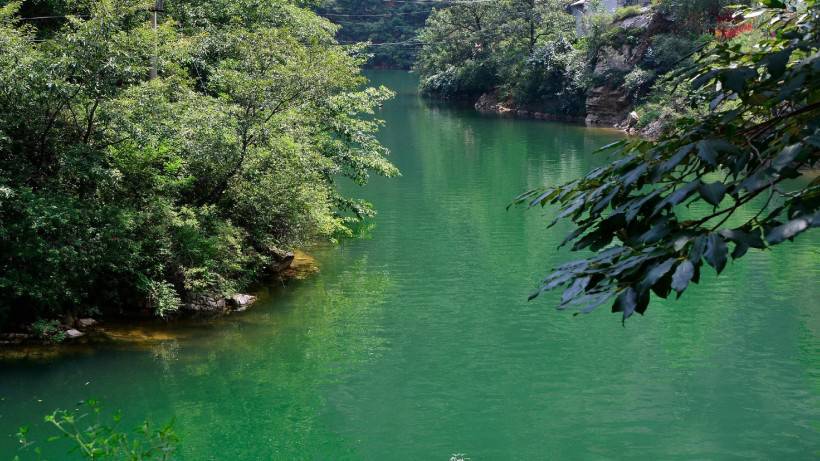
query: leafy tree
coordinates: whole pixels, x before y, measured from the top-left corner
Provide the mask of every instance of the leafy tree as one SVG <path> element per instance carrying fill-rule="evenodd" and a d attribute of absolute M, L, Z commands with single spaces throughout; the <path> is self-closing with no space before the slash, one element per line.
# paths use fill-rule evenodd
<path fill-rule="evenodd" d="M 665 299 L 674 291 L 679 297 L 691 283 L 699 281 L 704 262 L 721 274 L 730 259 L 742 258 L 750 248 L 764 250 L 783 243 L 820 224 L 820 181 L 806 173 L 820 162 L 820 58 L 817 33 L 818 13 L 815 0 L 807 0 L 802 10 L 794 12 L 779 1 L 769 0 L 764 8 L 743 11 L 746 20 L 757 22 L 765 30 L 753 48 L 730 42 L 718 42 L 702 52 L 691 67 L 682 72 L 680 84 L 690 84 L 693 90 L 710 94 L 711 110 L 704 118 L 680 118 L 673 129 L 657 142 L 635 139 L 621 141 L 604 149 L 617 149 L 613 161 L 570 183 L 524 193 L 517 201 L 531 206 L 555 204 L 562 208 L 555 222 L 567 218 L 577 227 L 566 239 L 574 251 L 589 250 L 594 254 L 554 269 L 534 295 L 563 286 L 560 308 L 579 304 L 586 313 L 614 298 L 613 312 L 620 312 L 625 320 L 635 313 L 645 313 L 652 293 Z"/>
<path fill-rule="evenodd" d="M 492 90 L 497 86 L 504 86 L 504 93 L 513 93 L 518 85 L 527 81 L 530 70 L 527 63 L 531 59 L 537 60 L 551 42 L 572 35 L 574 29 L 572 17 L 564 11 L 562 2 L 555 0 L 508 0 L 499 2 L 466 2 L 434 11 L 419 36 L 423 44 L 415 67 L 422 77 L 422 90 L 429 94 L 447 97 L 473 96 Z"/>
<path fill-rule="evenodd" d="M 318 238 L 332 238 L 350 233 L 349 223 L 372 212 L 368 204 L 340 195 L 335 186 L 336 178 L 347 177 L 363 185 L 370 174 L 397 175 L 374 135 L 381 122 L 372 118 L 373 109 L 392 94 L 386 88 L 367 88 L 359 69 L 365 58 L 360 47 L 337 45 L 334 25 L 289 1 L 169 1 L 156 32 L 148 24 L 148 0 L 51 1 L 57 10 L 74 12 L 46 40 L 31 21 L 20 19 L 21 2 L 11 2 L 0 9 L 0 195 L 0 322 L 148 307 L 161 315 L 170 314 L 195 293 L 232 294 L 274 263 L 281 248 Z M 148 80 L 154 56 L 160 78 Z"/>

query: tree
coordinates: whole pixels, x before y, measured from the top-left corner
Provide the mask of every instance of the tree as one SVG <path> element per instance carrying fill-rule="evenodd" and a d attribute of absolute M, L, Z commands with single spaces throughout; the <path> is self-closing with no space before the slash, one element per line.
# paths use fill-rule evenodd
<path fill-rule="evenodd" d="M 562 209 L 555 221 L 569 219 L 576 227 L 563 244 L 573 242 L 572 251 L 589 250 L 594 254 L 556 268 L 532 296 L 564 286 L 559 309 L 578 304 L 586 314 L 613 298 L 612 312 L 620 312 L 625 320 L 635 313 L 645 313 L 652 293 L 665 299 L 673 292 L 680 296 L 692 282 L 698 283 L 704 262 L 721 274 L 730 259 L 742 258 L 750 248 L 766 250 L 820 225 L 820 181 L 806 173 L 820 161 L 820 58 L 817 33 L 818 13 L 815 0 L 807 0 L 797 12 L 777 0 L 768 0 L 765 7 L 739 11 L 747 21 L 755 21 L 764 31 L 752 47 L 733 42 L 718 42 L 700 53 L 691 67 L 681 72 L 679 82 L 708 97 L 711 111 L 704 119 L 681 118 L 672 130 L 656 142 L 637 139 L 623 140 L 603 149 L 615 149 L 613 161 L 570 183 L 527 192 L 516 200 L 531 206 L 554 204 Z"/>
<path fill-rule="evenodd" d="M 542 53 L 539 48 L 547 45 L 563 36 L 571 36 L 574 30 L 572 17 L 564 11 L 562 2 L 555 0 L 507 0 L 498 2 L 466 2 L 433 11 L 419 37 L 423 44 L 415 67 L 422 79 L 422 90 L 429 94 L 447 97 L 475 96 L 493 89 L 501 84 L 508 91 L 527 79 L 527 60 Z"/>
<path fill-rule="evenodd" d="M 365 58 L 359 46 L 340 46 L 334 38 L 337 27 L 289 1 L 168 1 L 157 31 L 149 26 L 148 0 L 50 1 L 56 10 L 73 12 L 45 34 L 19 15 L 22 2 L 11 2 L 0 8 L 0 193 L 0 321 L 32 321 L 40 317 L 150 308 L 164 316 L 195 294 L 230 295 L 275 263 L 279 249 L 317 238 L 334 238 L 350 233 L 349 223 L 372 212 L 368 204 L 339 194 L 334 183 L 344 176 L 364 185 L 370 174 L 393 176 L 398 172 L 386 159 L 387 150 L 373 137 L 381 122 L 371 117 L 376 107 L 392 94 L 385 88 L 367 88 L 359 69 Z M 159 78 L 149 80 L 149 65 L 156 56 Z"/>

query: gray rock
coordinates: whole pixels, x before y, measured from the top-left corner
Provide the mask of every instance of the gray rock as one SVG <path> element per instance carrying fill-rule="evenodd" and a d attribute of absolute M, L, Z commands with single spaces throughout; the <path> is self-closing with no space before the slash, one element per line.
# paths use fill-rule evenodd
<path fill-rule="evenodd" d="M 195 314 L 216 315 L 227 313 L 229 311 L 228 304 L 224 298 L 216 296 L 198 295 L 191 298 L 187 303 L 182 306 L 182 310 L 188 312 Z"/>
<path fill-rule="evenodd" d="M 587 114 L 586 123 L 590 126 L 615 126 L 625 119 L 628 113 L 631 109 L 631 105 L 627 95 L 623 88 L 610 88 L 602 86 L 593 88 L 589 91 L 586 104 L 587 108 Z"/>
<path fill-rule="evenodd" d="M 625 128 L 630 128 L 634 127 L 638 124 L 639 120 L 639 116 L 638 116 L 637 112 L 633 111 L 629 113 L 625 122 Z"/>
<path fill-rule="evenodd" d="M 65 334 L 67 338 L 72 339 L 81 337 L 85 335 L 86 334 L 76 329 L 69 329 L 65 331 Z"/>
<path fill-rule="evenodd" d="M 95 319 L 91 318 L 83 318 L 81 319 L 80 319 L 76 322 L 78 327 L 83 328 L 88 328 L 93 326 L 97 324 L 98 323 Z"/>
<path fill-rule="evenodd" d="M 271 268 L 274 273 L 278 273 L 282 272 L 290 267 L 293 262 L 295 257 L 294 253 L 290 252 L 287 252 L 282 255 L 277 255 L 273 263 Z"/>
<path fill-rule="evenodd" d="M 619 26 L 626 29 L 638 29 L 645 30 L 649 28 L 653 20 L 653 15 L 652 11 L 648 8 L 643 8 L 643 9 L 641 14 L 624 19 L 616 24 Z"/>
<path fill-rule="evenodd" d="M 246 294 L 234 294 L 230 299 L 232 303 L 236 308 L 240 308 L 243 310 L 255 302 L 257 298 L 254 296 Z"/>

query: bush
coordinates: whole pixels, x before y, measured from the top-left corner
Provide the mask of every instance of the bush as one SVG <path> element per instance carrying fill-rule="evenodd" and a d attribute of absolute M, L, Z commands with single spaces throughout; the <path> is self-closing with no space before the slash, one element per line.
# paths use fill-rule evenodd
<path fill-rule="evenodd" d="M 117 413 L 109 417 L 104 417 L 102 409 L 96 400 L 88 400 L 80 404 L 86 410 L 57 410 L 43 419 L 55 430 L 56 434 L 48 439 L 48 443 L 67 442 L 66 454 L 78 455 L 83 459 L 95 460 L 104 459 L 139 461 L 167 461 L 175 458 L 180 441 L 174 430 L 172 422 L 156 428 L 148 420 L 132 431 L 123 431 L 120 427 L 122 415 Z M 32 451 L 38 454 L 38 460 L 41 449 L 37 442 L 29 439 L 29 427 L 21 427 L 16 435 L 21 451 Z M 13 461 L 20 461 L 20 456 L 14 456 Z"/>
<path fill-rule="evenodd" d="M 642 12 L 642 7 L 635 5 L 618 8 L 614 13 L 613 18 L 613 22 L 617 22 L 633 17 L 640 15 Z"/>
<path fill-rule="evenodd" d="M 67 337 L 60 327 L 60 323 L 55 320 L 38 320 L 31 325 L 31 329 L 36 338 L 51 343 L 58 343 L 63 342 Z"/>
<path fill-rule="evenodd" d="M 656 79 L 656 73 L 652 70 L 646 70 L 639 67 L 636 67 L 625 76 L 623 85 L 632 99 L 636 101 L 645 93 Z"/>
<path fill-rule="evenodd" d="M 491 64 L 468 60 L 459 67 L 449 66 L 442 71 L 431 75 L 421 81 L 421 90 L 423 94 L 447 99 L 451 98 L 474 97 L 490 90 L 495 86 L 497 81 L 495 70 Z"/>
<path fill-rule="evenodd" d="M 683 60 L 694 51 L 712 39 L 710 36 L 696 37 L 686 36 L 682 36 L 674 34 L 659 34 L 652 37 L 651 44 L 647 51 L 641 64 L 642 67 L 655 70 L 657 74 L 663 74 L 678 66 L 687 64 Z"/>
<path fill-rule="evenodd" d="M 577 47 L 564 37 L 559 38 L 535 49 L 526 61 L 525 69 L 513 91 L 516 102 L 527 104 L 549 104 L 545 111 L 569 115 L 578 115 L 583 113 L 586 89 L 588 85 L 588 76 L 586 60 L 586 52 L 581 45 Z"/>

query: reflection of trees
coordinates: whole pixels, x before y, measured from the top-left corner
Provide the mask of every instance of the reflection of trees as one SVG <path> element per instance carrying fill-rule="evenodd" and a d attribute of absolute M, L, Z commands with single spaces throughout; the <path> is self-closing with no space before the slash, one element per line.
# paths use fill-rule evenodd
<path fill-rule="evenodd" d="M 358 365 L 379 356 L 383 345 L 378 329 L 384 297 L 391 284 L 387 274 L 369 270 L 366 258 L 361 258 L 331 274 L 323 267 L 323 275 L 301 283 L 294 290 L 277 290 L 270 305 L 261 305 L 233 323 L 225 323 L 219 333 L 200 337 L 175 355 L 168 354 L 176 363 L 163 371 L 162 382 L 170 410 L 185 441 L 184 451 L 201 454 L 214 453 L 219 460 L 235 457 L 266 459 L 292 456 L 309 457 L 312 449 L 325 454 L 343 449 L 327 447 L 337 442 L 317 421 L 322 417 L 324 402 L 320 388 L 335 379 L 341 379 Z"/>

